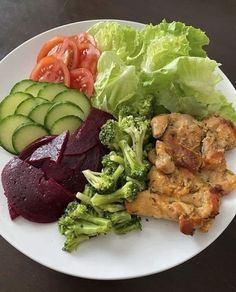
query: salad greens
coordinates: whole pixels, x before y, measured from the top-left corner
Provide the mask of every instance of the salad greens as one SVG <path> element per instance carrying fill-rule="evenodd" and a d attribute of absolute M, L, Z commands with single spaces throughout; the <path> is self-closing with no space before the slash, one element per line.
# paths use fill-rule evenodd
<path fill-rule="evenodd" d="M 98 46 L 103 52 L 98 62 L 98 73 L 95 85 L 95 93 L 92 99 L 93 106 L 110 113 L 118 117 L 120 108 L 125 105 L 130 107 L 131 112 L 137 111 L 144 103 L 146 99 L 152 97 L 154 113 L 168 112 L 178 112 L 190 114 L 200 119 L 211 113 L 217 113 L 236 122 L 236 114 L 234 109 L 221 92 L 216 90 L 216 85 L 221 79 L 220 75 L 216 73 L 218 65 L 215 61 L 209 59 L 203 47 L 209 43 L 209 39 L 204 32 L 191 26 L 187 26 L 180 22 L 173 22 L 169 23 L 164 20 L 158 25 L 147 25 L 140 31 L 125 25 L 114 22 L 101 22 L 93 26 L 89 31 L 95 38 Z"/>

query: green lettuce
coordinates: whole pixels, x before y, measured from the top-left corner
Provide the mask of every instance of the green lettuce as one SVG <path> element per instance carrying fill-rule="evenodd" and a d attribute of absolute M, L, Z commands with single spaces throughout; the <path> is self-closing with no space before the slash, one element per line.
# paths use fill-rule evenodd
<path fill-rule="evenodd" d="M 116 115 L 118 109 L 122 104 L 127 103 L 132 103 L 132 100 L 138 91 L 139 83 L 139 78 L 137 74 L 135 66 L 131 65 L 127 66 L 118 56 L 115 52 L 109 51 L 105 51 L 101 56 L 98 61 L 97 72 L 98 72 L 97 77 L 95 84 L 95 93 L 92 102 L 93 106 L 110 113 Z"/>

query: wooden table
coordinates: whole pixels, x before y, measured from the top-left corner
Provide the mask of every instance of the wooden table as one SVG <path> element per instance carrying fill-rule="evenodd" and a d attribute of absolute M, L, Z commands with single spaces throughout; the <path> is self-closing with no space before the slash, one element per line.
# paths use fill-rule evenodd
<path fill-rule="evenodd" d="M 164 17 L 168 20 L 179 20 L 206 30 L 211 40 L 208 50 L 209 56 L 223 64 L 222 69 L 236 86 L 236 0 L 175 0 L 147 0 L 143 1 L 137 0 L 86 0 L 0 0 L 0 59 L 24 41 L 48 29 L 67 23 L 89 19 L 108 18 L 132 20 L 147 23 L 159 23 Z M 93 281 L 72 277 L 50 270 L 31 260 L 23 255 L 7 243 L 4 239 L 0 238 L 0 292 L 39 292 L 94 291 L 101 292 L 112 291 L 143 291 L 147 292 L 158 291 L 199 291 L 203 292 L 220 291 L 236 291 L 236 220 L 234 220 L 223 234 L 208 248 L 199 255 L 187 262 L 175 268 L 162 273 L 147 277 L 137 279 L 121 281 Z"/>

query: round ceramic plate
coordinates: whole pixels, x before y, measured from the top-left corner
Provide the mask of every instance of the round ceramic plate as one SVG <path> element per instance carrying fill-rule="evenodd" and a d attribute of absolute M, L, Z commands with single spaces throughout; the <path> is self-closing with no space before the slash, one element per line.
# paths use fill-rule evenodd
<path fill-rule="evenodd" d="M 7 202 L 3 192 L 2 186 L 0 186 L 0 233 L 11 245 L 32 259 L 52 269 L 68 274 L 81 277 L 95 279 L 121 279 L 138 277 L 160 272 L 180 264 L 191 258 L 209 246 L 226 228 L 236 214 L 236 192 L 230 194 L 223 199 L 221 210 L 209 232 L 205 234 L 198 232 L 192 237 L 183 235 L 180 231 L 177 224 L 163 220 L 143 220 L 143 231 L 130 233 L 122 236 L 108 235 L 93 239 L 81 245 L 78 251 L 69 254 L 62 251 L 64 238 L 58 232 L 57 224 L 40 224 L 32 223 L 21 218 L 11 221 L 8 213 Z M 17 82 L 28 77 L 35 63 L 37 53 L 44 42 L 57 35 L 71 35 L 84 31 L 100 20 L 93 20 L 69 24 L 50 30 L 31 39 L 14 50 L 0 62 L 0 97 L 6 96 L 13 85 Z M 236 104 L 236 92 L 232 85 L 225 75 L 220 71 L 223 78 L 219 87 L 232 103 Z M 227 154 L 230 169 L 236 172 L 236 150 Z M 12 156 L 0 148 L 0 171 Z M 138 29 L 144 24 L 125 21 L 119 21 L 120 23 L 128 24 Z"/>

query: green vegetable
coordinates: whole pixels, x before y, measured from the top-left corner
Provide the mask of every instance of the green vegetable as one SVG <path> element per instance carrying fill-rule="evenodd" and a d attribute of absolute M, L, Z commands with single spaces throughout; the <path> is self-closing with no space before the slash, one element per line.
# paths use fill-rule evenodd
<path fill-rule="evenodd" d="M 96 193 L 92 198 L 91 201 L 94 206 L 100 206 L 105 204 L 118 203 L 122 200 L 125 200 L 132 201 L 135 197 L 138 191 L 138 187 L 135 183 L 130 181 L 131 182 L 128 182 L 123 186 L 119 189 L 112 193 L 106 194 L 100 194 Z"/>
<path fill-rule="evenodd" d="M 142 229 L 141 222 L 140 224 L 140 219 L 141 218 L 132 216 L 132 218 L 128 221 L 123 223 L 117 224 L 113 226 L 113 229 L 116 234 L 124 234 L 133 231 L 141 231 Z"/>
<path fill-rule="evenodd" d="M 115 171 L 114 171 L 111 175 L 110 170 L 107 174 L 105 169 L 101 172 L 97 172 L 89 170 L 84 170 L 83 173 L 89 183 L 97 190 L 102 193 L 112 191 L 117 187 L 117 183 L 121 175 L 124 171 L 124 167 L 121 165 L 119 165 Z"/>
<path fill-rule="evenodd" d="M 105 234 L 109 232 L 112 228 L 112 224 L 110 220 L 105 218 L 100 217 L 95 211 L 87 206 L 77 203 L 75 200 L 68 205 L 64 215 L 59 219 L 59 229 L 62 235 L 65 235 L 66 239 L 63 250 L 70 252 L 78 247 L 82 241 L 87 240 L 91 237 L 96 236 L 100 234 Z"/>

